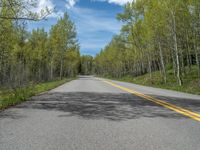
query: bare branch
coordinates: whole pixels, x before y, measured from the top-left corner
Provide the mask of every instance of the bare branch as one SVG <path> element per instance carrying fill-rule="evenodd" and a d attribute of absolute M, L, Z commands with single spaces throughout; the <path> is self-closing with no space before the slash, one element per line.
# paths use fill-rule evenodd
<path fill-rule="evenodd" d="M 25 20 L 38 21 L 46 19 L 49 15 L 53 13 L 54 9 L 55 8 L 51 9 L 47 8 L 41 10 L 41 12 L 33 12 L 32 9 L 36 7 L 36 3 L 29 3 L 22 1 L 15 1 L 7 0 L 7 2 L 5 3 L 0 2 L 0 10 L 3 8 L 7 9 L 11 12 L 6 15 L 2 15 L 0 11 L 0 18 L 0 19 L 15 20 Z"/>

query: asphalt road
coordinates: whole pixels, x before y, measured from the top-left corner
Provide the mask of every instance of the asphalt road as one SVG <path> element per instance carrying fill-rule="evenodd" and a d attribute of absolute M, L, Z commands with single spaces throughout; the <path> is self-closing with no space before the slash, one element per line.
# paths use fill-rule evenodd
<path fill-rule="evenodd" d="M 0 150 L 200 150 L 200 122 L 192 119 L 154 103 L 114 87 L 96 78 L 88 76 L 83 76 L 78 79 L 65 84 L 53 90 L 34 97 L 29 101 L 4 111 L 0 112 Z M 171 103 L 177 106 L 191 110 L 200 114 L 200 96 L 193 95 L 147 87 L 121 82 L 113 81 L 114 83 L 137 91 L 163 100 Z"/>

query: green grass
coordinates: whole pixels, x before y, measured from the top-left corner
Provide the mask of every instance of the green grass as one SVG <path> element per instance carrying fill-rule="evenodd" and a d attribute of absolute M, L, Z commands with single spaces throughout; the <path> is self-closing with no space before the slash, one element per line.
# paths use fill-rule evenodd
<path fill-rule="evenodd" d="M 146 74 L 142 76 L 137 77 L 125 76 L 119 79 L 120 78 L 111 78 L 113 79 L 121 81 L 129 82 L 141 85 L 143 85 L 160 88 L 167 89 L 184 92 L 193 94 L 197 94 L 200 95 L 200 79 L 197 75 L 197 69 L 194 65 L 191 70 L 192 71 L 188 71 L 187 75 L 183 76 L 183 86 L 179 86 L 177 83 L 176 78 L 173 73 L 173 70 L 168 70 L 167 73 L 167 81 L 166 85 L 163 81 L 159 71 L 155 72 L 152 73 L 152 77 L 151 79 L 149 74 Z"/>
<path fill-rule="evenodd" d="M 9 107 L 20 103 L 25 101 L 32 96 L 36 95 L 43 92 L 48 91 L 65 83 L 70 81 L 74 79 L 75 78 L 71 78 L 67 79 L 59 80 L 48 82 L 42 83 L 34 85 L 31 85 L 24 88 L 20 88 L 15 90 L 7 90 L 0 91 L 0 110 L 5 109 Z"/>

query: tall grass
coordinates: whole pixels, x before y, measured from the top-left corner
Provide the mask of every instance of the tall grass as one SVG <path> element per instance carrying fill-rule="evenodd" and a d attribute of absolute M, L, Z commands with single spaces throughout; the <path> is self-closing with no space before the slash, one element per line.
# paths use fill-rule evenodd
<path fill-rule="evenodd" d="M 136 84 L 148 86 L 160 88 L 167 89 L 184 92 L 189 93 L 196 94 L 200 95 L 200 77 L 198 77 L 197 68 L 198 67 L 194 66 L 191 68 L 192 69 L 187 71 L 187 75 L 183 76 L 185 75 L 182 76 L 183 82 L 183 86 L 179 86 L 173 73 L 173 70 L 171 69 L 167 70 L 167 83 L 164 83 L 159 71 L 154 72 L 152 73 L 152 77 L 151 79 L 149 74 L 144 74 L 146 75 L 136 77 L 130 76 L 125 76 L 121 78 L 111 78 L 116 80 L 128 82 L 134 83 Z M 107 77 L 109 78 L 111 77 Z"/>

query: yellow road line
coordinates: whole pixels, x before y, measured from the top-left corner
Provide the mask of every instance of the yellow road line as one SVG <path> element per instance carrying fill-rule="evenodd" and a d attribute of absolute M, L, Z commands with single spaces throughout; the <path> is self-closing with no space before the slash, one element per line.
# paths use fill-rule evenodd
<path fill-rule="evenodd" d="M 162 100 L 160 100 L 156 98 L 143 94 L 131 89 L 121 86 L 109 81 L 101 80 L 106 83 L 122 90 L 138 96 L 155 103 L 169 109 L 174 111 L 183 115 L 191 118 L 195 120 L 200 122 L 200 114 L 193 112 L 184 108 L 179 107 L 170 103 L 166 102 Z"/>

